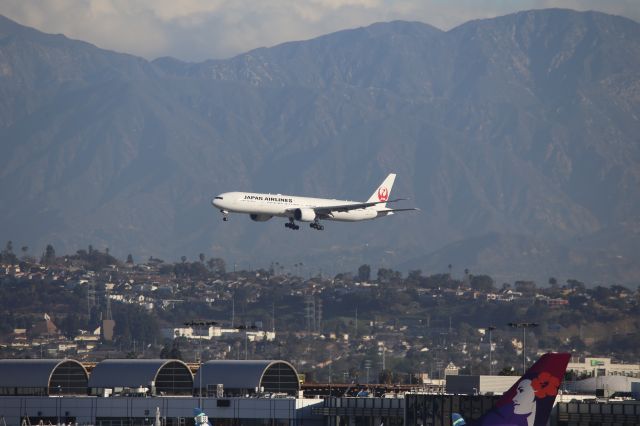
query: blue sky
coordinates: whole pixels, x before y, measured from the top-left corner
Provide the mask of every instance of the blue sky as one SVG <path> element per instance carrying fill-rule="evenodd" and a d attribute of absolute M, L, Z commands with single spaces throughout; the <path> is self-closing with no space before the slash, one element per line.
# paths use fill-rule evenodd
<path fill-rule="evenodd" d="M 226 58 L 258 47 L 271 46 L 287 41 L 307 39 L 339 30 L 368 25 L 375 22 L 397 20 L 421 21 L 446 30 L 472 19 L 488 18 L 524 10 L 557 7 L 579 10 L 595 10 L 631 18 L 640 22 L 640 0 L 373 0 L 1 0 L 0 13 L 22 24 L 50 33 L 61 33 L 71 38 L 87 41 L 103 48 L 142 56 L 148 59 L 169 56 L 188 61 L 202 61 L 208 59 Z"/>

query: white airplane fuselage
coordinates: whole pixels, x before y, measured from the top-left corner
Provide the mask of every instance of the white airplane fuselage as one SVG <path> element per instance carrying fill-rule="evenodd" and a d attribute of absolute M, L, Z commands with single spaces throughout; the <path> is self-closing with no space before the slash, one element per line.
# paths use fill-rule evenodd
<path fill-rule="evenodd" d="M 359 202 L 344 200 L 316 198 L 277 194 L 272 194 L 241 192 L 228 192 L 219 195 L 212 200 L 212 204 L 217 208 L 225 212 L 243 213 L 252 215 L 252 220 L 267 220 L 272 217 L 284 217 L 289 218 L 293 217 L 293 211 L 299 209 L 303 212 L 310 211 L 319 206 L 325 207 L 361 204 Z M 345 211 L 334 211 L 322 219 L 324 220 L 351 222 L 356 221 L 369 220 L 388 213 L 368 207 Z M 305 222 L 315 221 L 315 216 L 307 221 L 303 213 L 302 217 L 295 219 Z"/>
<path fill-rule="evenodd" d="M 213 206 L 220 210 L 225 222 L 229 213 L 240 213 L 249 214 L 253 221 L 263 222 L 275 217 L 284 217 L 289 219 L 285 226 L 290 229 L 296 230 L 300 228 L 295 222 L 309 222 L 312 229 L 323 230 L 324 226 L 319 222 L 322 220 L 351 222 L 369 220 L 384 216 L 391 215 L 399 211 L 417 210 L 413 208 L 388 208 L 386 203 L 395 203 L 401 199 L 390 200 L 389 198 L 396 174 L 390 173 L 365 202 L 295 196 L 290 195 L 241 192 L 226 192 L 215 197 L 212 201 Z"/>

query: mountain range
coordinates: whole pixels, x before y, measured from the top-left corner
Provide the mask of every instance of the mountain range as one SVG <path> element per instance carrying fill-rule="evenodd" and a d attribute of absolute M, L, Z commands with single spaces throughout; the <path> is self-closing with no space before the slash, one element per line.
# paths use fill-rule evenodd
<path fill-rule="evenodd" d="M 353 271 L 362 263 L 431 273 L 464 270 L 490 274 L 499 280 L 573 278 L 590 283 L 639 283 L 640 275 L 640 24 L 625 18 L 594 12 L 546 9 L 468 22 L 446 32 L 419 22 L 386 22 L 252 51 L 229 59 L 190 63 L 167 57 L 150 61 L 58 35 L 45 34 L 0 16 L 0 236 L 38 255 L 49 242 L 60 253 L 72 253 L 89 245 L 140 261 L 153 257 L 196 259 L 199 253 L 224 258 L 230 267 L 305 264 L 306 273 Z M 401 205 L 420 207 L 421 211 L 358 224 L 329 223 L 323 233 L 306 228 L 296 232 L 287 230 L 280 219 L 258 224 L 241 215 L 225 223 L 209 202 L 216 193 L 239 190 L 365 200 L 389 171 L 398 174 L 392 197 L 410 198 Z"/>

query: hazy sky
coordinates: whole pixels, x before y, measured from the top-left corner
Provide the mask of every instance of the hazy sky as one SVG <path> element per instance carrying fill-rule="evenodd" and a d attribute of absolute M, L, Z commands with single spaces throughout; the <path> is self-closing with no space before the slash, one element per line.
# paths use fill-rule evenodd
<path fill-rule="evenodd" d="M 20 23 L 50 33 L 62 33 L 69 37 L 90 42 L 100 47 L 138 55 L 151 59 L 163 56 L 170 56 L 190 61 L 229 57 L 261 46 L 271 46 L 287 41 L 306 39 L 343 29 L 365 26 L 374 22 L 396 20 L 409 20 L 425 22 L 445 30 L 472 19 L 493 17 L 523 10 L 558 7 L 580 10 L 595 10 L 628 17 L 640 22 L 640 0 L 346 0 L 1 0 L 0 13 Z"/>

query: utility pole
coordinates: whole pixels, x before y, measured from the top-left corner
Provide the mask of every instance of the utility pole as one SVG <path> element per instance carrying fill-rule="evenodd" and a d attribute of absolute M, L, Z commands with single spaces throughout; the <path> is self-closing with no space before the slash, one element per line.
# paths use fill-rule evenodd
<path fill-rule="evenodd" d="M 197 360 L 199 365 L 198 367 L 199 385 L 198 390 L 199 408 L 202 409 L 202 377 L 203 373 L 202 348 L 202 340 L 204 336 L 205 329 L 207 333 L 207 337 L 209 337 L 210 326 L 218 325 L 216 321 L 196 321 L 192 320 L 184 323 L 185 327 L 186 325 L 200 331 L 196 331 L 198 339 L 198 349 Z"/>
<path fill-rule="evenodd" d="M 316 331 L 316 317 L 315 300 L 312 295 L 305 298 L 305 313 L 307 325 L 307 333 L 309 334 Z"/>
<path fill-rule="evenodd" d="M 233 292 L 232 295 L 232 313 L 231 324 L 231 328 L 234 328 L 235 314 L 235 292 Z"/>
<path fill-rule="evenodd" d="M 315 310 L 316 318 L 316 331 L 319 333 L 323 332 L 322 331 L 322 300 L 320 297 L 315 304 L 316 308 Z"/>
<path fill-rule="evenodd" d="M 353 337 L 357 337 L 358 333 L 358 308 L 356 305 L 355 314 L 355 336 Z"/>
<path fill-rule="evenodd" d="M 383 371 L 386 370 L 386 364 L 385 360 L 386 350 L 386 346 L 383 346 L 382 349 L 382 369 Z"/>
<path fill-rule="evenodd" d="M 492 345 L 492 331 L 496 328 L 493 326 L 486 327 L 488 328 L 487 329 L 489 334 L 489 342 L 490 348 L 489 355 L 489 375 L 492 375 L 492 350 L 493 352 Z"/>

